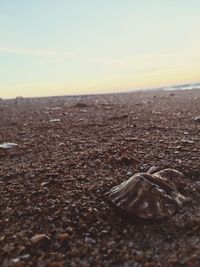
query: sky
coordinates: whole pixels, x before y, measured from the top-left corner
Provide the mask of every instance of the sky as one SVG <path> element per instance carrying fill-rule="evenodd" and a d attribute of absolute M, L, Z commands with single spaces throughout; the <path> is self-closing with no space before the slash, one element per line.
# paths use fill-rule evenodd
<path fill-rule="evenodd" d="M 144 88 L 151 88 L 184 83 L 199 82 L 200 76 L 200 0 L 194 0 L 71 0 L 36 0 L 32 1 L 22 0 L 0 0 L 0 98 L 47 96 L 120 92 Z"/>

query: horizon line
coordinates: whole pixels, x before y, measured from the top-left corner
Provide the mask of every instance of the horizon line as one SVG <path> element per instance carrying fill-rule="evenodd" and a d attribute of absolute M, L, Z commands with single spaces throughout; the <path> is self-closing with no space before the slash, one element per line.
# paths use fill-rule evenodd
<path fill-rule="evenodd" d="M 174 87 L 175 88 L 174 91 L 177 90 L 190 90 L 200 89 L 200 88 L 196 88 L 188 89 L 187 88 L 187 86 L 191 86 L 200 85 L 200 81 L 196 82 L 181 83 L 169 85 L 156 87 L 148 87 L 144 88 L 128 89 L 125 91 L 121 91 L 105 92 L 89 93 L 73 94 L 53 95 L 35 96 L 29 96 L 25 97 L 21 96 L 17 96 L 12 98 L 1 98 L 1 96 L 0 95 L 0 100 L 15 100 L 20 99 L 24 100 L 31 99 L 48 98 L 65 97 L 72 97 L 89 96 L 104 95 L 119 94 L 123 94 L 132 93 L 140 91 L 146 92 L 147 91 L 161 91 L 167 89 L 173 88 Z M 181 87 L 186 87 L 185 89 L 183 88 L 181 89 Z"/>

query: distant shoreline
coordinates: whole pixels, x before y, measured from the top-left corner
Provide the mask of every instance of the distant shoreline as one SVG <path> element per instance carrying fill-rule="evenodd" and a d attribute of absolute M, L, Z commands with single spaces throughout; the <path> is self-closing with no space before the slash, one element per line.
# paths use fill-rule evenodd
<path fill-rule="evenodd" d="M 110 92 L 106 93 L 104 92 L 100 93 L 96 93 L 76 94 L 62 95 L 44 96 L 39 96 L 27 97 L 19 96 L 12 98 L 1 98 L 1 95 L 0 98 L 2 100 L 14 100 L 31 99 L 50 98 L 71 97 L 91 96 L 95 96 L 99 95 L 104 96 L 102 95 L 124 94 L 138 92 L 147 92 L 166 91 L 172 91 L 195 90 L 200 89 L 200 82 L 196 83 L 191 83 L 176 85 L 169 86 L 163 87 L 150 88 L 138 89 L 124 91 Z"/>

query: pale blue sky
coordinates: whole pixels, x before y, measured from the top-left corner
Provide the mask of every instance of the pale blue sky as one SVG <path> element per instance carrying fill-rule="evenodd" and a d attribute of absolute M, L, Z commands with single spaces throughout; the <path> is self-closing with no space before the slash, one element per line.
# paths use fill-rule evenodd
<path fill-rule="evenodd" d="M 194 0 L 165 0 L 139 0 L 49 0 L 36 0 L 32 1 L 22 0 L 0 0 L 0 97 L 55 95 L 120 91 L 138 88 L 144 88 L 186 82 L 194 82 L 200 80 L 200 0 Z"/>

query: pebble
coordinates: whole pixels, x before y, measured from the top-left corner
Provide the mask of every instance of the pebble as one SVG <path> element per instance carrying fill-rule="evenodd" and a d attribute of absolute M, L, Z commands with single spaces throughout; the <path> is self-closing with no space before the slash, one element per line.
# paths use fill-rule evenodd
<path fill-rule="evenodd" d="M 195 141 L 191 140 L 183 139 L 180 141 L 184 144 L 195 144 Z"/>
<path fill-rule="evenodd" d="M 85 243 L 90 244 L 95 244 L 96 242 L 93 238 L 89 237 L 86 236 L 85 239 Z"/>
<path fill-rule="evenodd" d="M 25 254 L 18 257 L 21 259 L 28 259 L 30 256 L 30 254 Z"/>
<path fill-rule="evenodd" d="M 148 164 L 143 164 L 140 168 L 140 170 L 145 172 L 149 170 L 151 166 Z"/>
<path fill-rule="evenodd" d="M 128 245 L 130 248 L 133 248 L 133 242 L 131 240 Z"/>
<path fill-rule="evenodd" d="M 60 241 L 64 241 L 69 240 L 70 237 L 68 233 L 62 233 L 58 235 L 58 238 Z"/>
<path fill-rule="evenodd" d="M 42 241 L 49 241 L 50 239 L 47 235 L 43 234 L 39 234 L 37 235 L 36 235 L 32 237 L 31 238 L 30 240 L 33 245 L 35 245 L 41 242 Z"/>
<path fill-rule="evenodd" d="M 196 116 L 194 119 L 194 121 L 199 122 L 200 122 L 200 116 Z"/>
<path fill-rule="evenodd" d="M 62 120 L 58 119 L 52 119 L 48 122 L 60 122 Z"/>
<path fill-rule="evenodd" d="M 6 142 L 1 144 L 0 143 L 0 148 L 7 149 L 9 149 L 15 146 L 17 146 L 17 144 L 15 143 Z"/>
<path fill-rule="evenodd" d="M 109 232 L 106 230 L 102 230 L 101 233 L 106 234 Z"/>
<path fill-rule="evenodd" d="M 112 248 L 116 246 L 116 242 L 114 241 L 112 241 L 107 244 L 108 248 Z"/>

